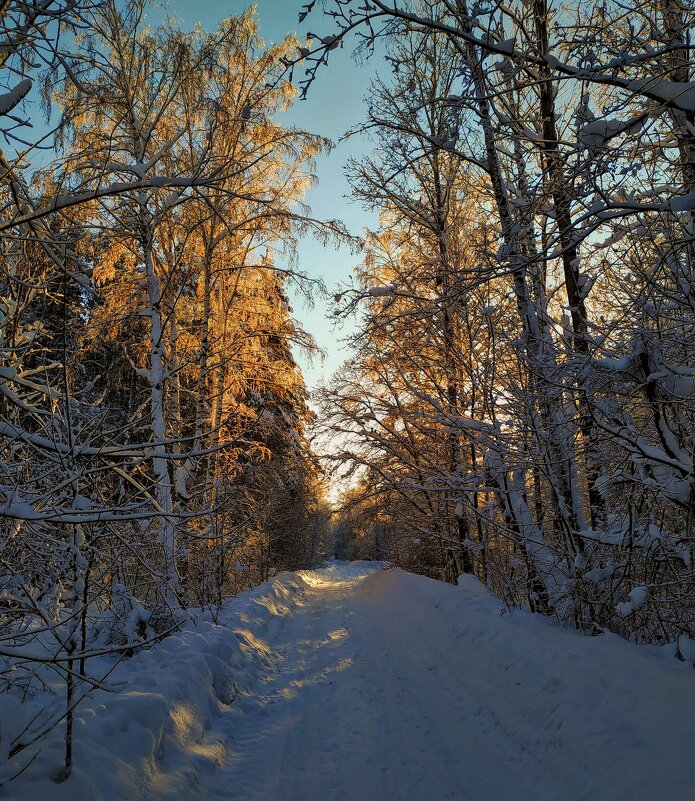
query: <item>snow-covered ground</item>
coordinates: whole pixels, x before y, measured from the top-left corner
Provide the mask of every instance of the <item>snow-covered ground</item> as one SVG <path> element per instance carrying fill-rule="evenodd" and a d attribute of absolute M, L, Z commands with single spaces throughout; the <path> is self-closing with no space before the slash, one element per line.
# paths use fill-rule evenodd
<path fill-rule="evenodd" d="M 695 798 L 695 669 L 656 649 L 633 646 L 613 636 L 586 638 L 522 611 L 509 612 L 472 578 L 457 588 L 373 563 L 334 563 L 326 568 L 281 576 L 229 603 L 217 625 L 205 619 L 119 666 L 112 678 L 129 681 L 117 694 L 99 693 L 79 709 L 74 777 L 59 785 L 49 778 L 60 762 L 60 741 L 49 741 L 35 764 L 0 796 L 17 800 L 100 801 L 152 799 L 224 801 L 410 801 L 660 801 Z"/>

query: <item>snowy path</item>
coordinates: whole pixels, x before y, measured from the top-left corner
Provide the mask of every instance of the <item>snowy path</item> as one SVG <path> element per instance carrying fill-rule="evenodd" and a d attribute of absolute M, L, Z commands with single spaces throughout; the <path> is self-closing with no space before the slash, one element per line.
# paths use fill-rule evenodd
<path fill-rule="evenodd" d="M 456 587 L 374 564 L 336 562 L 323 569 L 284 574 L 225 603 L 216 625 L 203 610 L 180 632 L 122 662 L 112 675 L 117 692 L 97 692 L 78 708 L 75 768 L 68 782 L 52 781 L 63 757 L 62 729 L 55 727 L 35 763 L 0 795 L 7 801 L 352 801 L 695 801 L 695 669 L 674 659 L 671 647 L 636 647 L 612 635 L 585 637 L 521 610 L 509 612 L 472 577 Z M 18 706 L 6 706 L 2 726 L 23 727 Z M 42 695 L 22 713 L 28 716 L 42 700 Z"/>
<path fill-rule="evenodd" d="M 596 799 L 653 801 L 669 797 L 689 775 L 687 754 L 668 755 L 663 775 L 651 765 L 647 777 L 638 768 L 647 756 L 655 757 L 661 725 L 677 725 L 677 720 L 654 719 L 653 743 L 641 741 L 642 731 L 625 731 L 631 711 L 612 728 L 610 708 L 597 717 L 571 705 L 557 713 L 568 688 L 551 675 L 529 676 L 523 653 L 513 654 L 491 674 L 485 650 L 476 636 L 461 644 L 445 605 L 463 591 L 396 571 L 376 573 L 350 566 L 337 566 L 301 574 L 311 587 L 286 616 L 272 619 L 267 643 L 254 641 L 263 652 L 269 644 L 277 655 L 255 696 L 237 700 L 227 722 L 226 763 L 202 786 L 201 796 L 209 801 L 434 801 L 449 799 L 477 801 L 592 801 Z M 543 626 L 540 630 L 576 649 L 581 664 L 581 646 L 592 641 Z M 597 675 L 585 688 L 602 704 L 601 678 Z M 648 705 L 643 714 L 659 714 Z M 618 650 L 631 647 L 617 641 Z M 571 675 L 572 685 L 582 680 Z"/>

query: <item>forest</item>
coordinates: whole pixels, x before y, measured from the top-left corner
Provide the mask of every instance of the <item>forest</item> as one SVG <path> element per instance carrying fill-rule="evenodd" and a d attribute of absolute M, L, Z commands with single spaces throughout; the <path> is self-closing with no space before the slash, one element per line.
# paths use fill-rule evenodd
<path fill-rule="evenodd" d="M 314 0 L 293 10 L 297 29 L 277 44 L 263 41 L 260 24 L 273 2 L 233 13 L 213 29 L 184 27 L 149 0 L 0 0 L 0 237 L 0 699 L 52 698 L 16 730 L 0 725 L 0 786 L 28 773 L 44 739 L 62 731 L 60 783 L 72 774 L 75 715 L 85 700 L 108 687 L 113 666 L 163 642 L 203 610 L 216 620 L 228 600 L 286 572 L 313 568 L 330 558 L 379 561 L 456 586 L 474 577 L 509 609 L 524 609 L 587 636 L 616 635 L 634 643 L 667 648 L 676 662 L 695 664 L 695 62 L 692 56 L 695 9 L 684 0 L 574 0 L 561 6 L 549 0 Z M 373 75 L 364 117 L 345 136 L 364 143 L 364 154 L 344 165 L 354 201 L 379 218 L 375 230 L 356 231 L 307 203 L 320 159 L 334 146 L 324 135 L 279 120 L 331 75 L 336 50 L 350 50 L 355 68 Z M 345 364 L 310 393 L 297 357 L 320 349 L 292 312 L 289 289 L 325 308 L 350 349 Z M 354 251 L 354 278 L 337 286 L 308 277 L 296 250 L 305 237 Z"/>
<path fill-rule="evenodd" d="M 455 583 L 461 573 L 473 574 L 511 605 L 523 605 L 590 633 L 609 629 L 640 642 L 668 642 L 692 636 L 695 617 L 695 491 L 693 479 L 695 304 L 695 85 L 691 83 L 693 9 L 677 2 L 576 4 L 571 10 L 553 12 L 544 0 L 511 6 L 454 2 L 391 5 L 377 2 L 361 12 L 373 32 L 359 46 L 370 47 L 375 36 L 388 36 L 389 77 L 374 82 L 367 120 L 361 124 L 375 143 L 372 156 L 347 165 L 354 196 L 380 213 L 380 230 L 367 232 L 357 288 L 346 287 L 336 296 L 336 315 L 359 314 L 347 368 L 321 395 L 320 424 L 333 434 L 328 458 L 338 471 L 353 476 L 338 524 L 338 549 L 344 556 L 385 558 L 408 569 Z M 361 23 L 349 3 L 340 21 L 344 31 Z"/>

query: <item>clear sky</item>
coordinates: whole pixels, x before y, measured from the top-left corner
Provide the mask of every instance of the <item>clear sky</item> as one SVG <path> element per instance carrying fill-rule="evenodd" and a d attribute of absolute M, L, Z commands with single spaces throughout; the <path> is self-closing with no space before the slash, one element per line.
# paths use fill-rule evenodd
<path fill-rule="evenodd" d="M 321 158 L 318 165 L 319 185 L 309 194 L 308 201 L 315 217 L 341 219 L 352 233 L 360 235 L 364 226 L 375 226 L 375 217 L 345 197 L 349 192 L 349 186 L 343 174 L 343 166 L 348 159 L 364 153 L 365 142 L 356 137 L 347 142 L 337 143 L 347 129 L 366 118 L 366 110 L 363 102 L 376 65 L 356 65 L 348 47 L 331 51 L 329 66 L 320 70 L 306 100 L 298 102 L 279 120 L 288 125 L 296 124 L 309 131 L 327 136 L 337 144 L 329 156 Z M 311 388 L 334 372 L 346 355 L 339 341 L 348 329 L 336 330 L 327 318 L 328 301 L 317 296 L 314 309 L 307 308 L 299 297 L 293 300 L 294 315 L 314 337 L 327 354 L 323 365 L 316 360 L 312 365 L 297 353 L 307 384 Z M 266 42 L 279 42 L 287 33 L 294 32 L 302 39 L 310 29 L 319 35 L 331 33 L 330 20 L 323 17 L 318 3 L 316 9 L 302 25 L 298 25 L 298 12 L 304 0 L 259 0 L 255 4 L 261 24 L 261 33 Z M 361 258 L 346 247 L 337 250 L 330 246 L 326 247 L 309 237 L 299 244 L 299 267 L 313 277 L 321 277 L 330 290 L 340 282 L 349 280 L 351 269 Z M 199 22 L 207 29 L 213 28 L 221 18 L 240 13 L 252 4 L 243 0 L 203 0 L 195 3 L 190 0 L 168 0 L 167 7 L 186 29 Z"/>

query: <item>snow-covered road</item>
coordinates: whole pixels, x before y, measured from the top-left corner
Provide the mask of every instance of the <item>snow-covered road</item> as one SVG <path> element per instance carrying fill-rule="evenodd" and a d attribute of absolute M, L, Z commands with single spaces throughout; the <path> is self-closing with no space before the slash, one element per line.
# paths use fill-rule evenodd
<path fill-rule="evenodd" d="M 509 611 L 472 577 L 456 587 L 376 564 L 335 562 L 322 569 L 283 574 L 225 603 L 218 615 L 199 609 L 181 631 L 118 665 L 112 675 L 114 692 L 97 691 L 80 705 L 76 719 L 75 767 L 69 781 L 53 781 L 62 759 L 62 731 L 59 726 L 48 735 L 35 762 L 0 794 L 10 801 L 255 801 L 693 801 L 695 797 L 695 669 L 673 657 L 673 647 L 638 647 L 609 634 L 588 638 L 521 610 Z M 1 730 L 18 729 L 45 696 L 38 696 L 25 710 L 0 697 Z"/>
<path fill-rule="evenodd" d="M 266 643 L 255 634 L 257 648 L 276 652 L 255 695 L 238 700 L 229 721 L 224 768 L 210 775 L 200 794 L 210 801 L 397 801 L 564 801 L 646 801 L 695 797 L 695 776 L 692 772 L 694 704 L 680 693 L 694 688 L 692 671 L 670 671 L 658 658 L 612 638 L 603 643 L 555 628 L 522 613 L 516 621 L 502 620 L 499 602 L 475 586 L 455 588 L 397 571 L 335 564 L 328 568 L 301 574 L 309 587 L 288 613 L 272 620 Z M 614 673 L 627 668 L 633 656 L 635 675 Z M 472 623 L 456 619 L 457 615 L 472 617 Z"/>
<path fill-rule="evenodd" d="M 311 586 L 304 601 L 273 634 L 273 645 L 280 658 L 261 691 L 261 699 L 245 706 L 242 726 L 231 732 L 228 769 L 215 776 L 209 797 L 249 801 L 309 801 L 401 799 L 465 799 L 466 771 L 461 756 L 468 748 L 478 761 L 492 744 L 476 745 L 475 729 L 461 715 L 464 697 L 455 671 L 440 664 L 432 642 L 414 619 L 402 618 L 394 624 L 379 598 L 379 581 L 365 581 L 366 571 L 334 567 L 324 571 L 303 574 Z"/>

